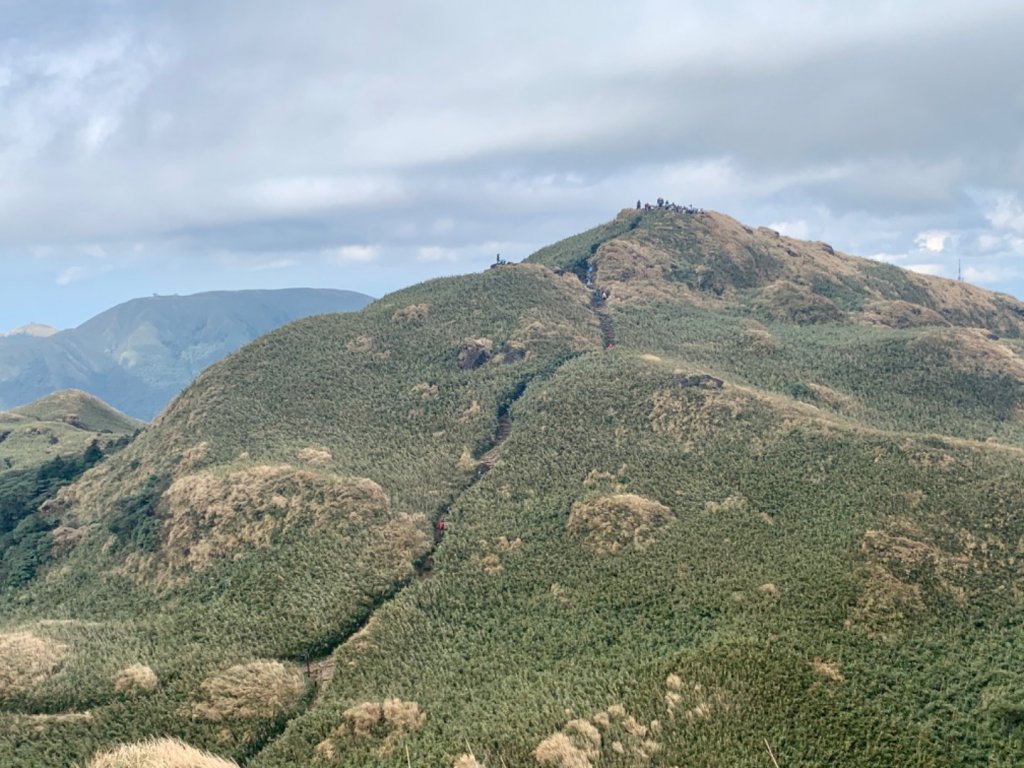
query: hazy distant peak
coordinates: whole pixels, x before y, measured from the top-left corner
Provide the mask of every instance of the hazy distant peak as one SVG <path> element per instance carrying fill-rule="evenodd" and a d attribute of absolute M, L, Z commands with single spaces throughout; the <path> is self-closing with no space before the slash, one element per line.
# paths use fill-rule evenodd
<path fill-rule="evenodd" d="M 42 338 L 51 336 L 58 332 L 59 329 L 53 327 L 45 324 L 35 323 L 29 323 L 7 332 L 0 332 L 0 337 L 21 336 L 28 336 Z"/>

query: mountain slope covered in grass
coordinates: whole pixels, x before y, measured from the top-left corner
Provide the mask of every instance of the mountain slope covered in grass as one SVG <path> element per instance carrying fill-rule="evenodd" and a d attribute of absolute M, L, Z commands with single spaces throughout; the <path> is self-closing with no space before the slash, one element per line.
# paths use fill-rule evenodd
<path fill-rule="evenodd" d="M 204 373 L 134 442 L 58 493 L 39 513 L 54 525 L 51 558 L 36 578 L 0 594 L 0 762 L 32 766 L 76 761 L 106 766 L 119 755 L 201 749 L 248 766 L 736 766 L 1017 765 L 1024 750 L 1024 559 L 1021 303 L 965 285 L 921 277 L 743 226 L 719 214 L 626 210 L 613 222 L 540 251 L 526 263 L 418 285 L 383 298 L 358 314 L 309 318 L 269 334 Z M 130 746 L 170 735 L 188 743 Z"/>
<path fill-rule="evenodd" d="M 54 523 L 40 515 L 39 508 L 62 488 L 75 480 L 104 457 L 124 447 L 143 425 L 84 392 L 71 390 L 57 393 L 10 412 L 0 412 L 0 584 L 7 587 L 19 586 L 34 579 L 41 566 L 49 562 L 53 541 L 51 533 Z"/>
<path fill-rule="evenodd" d="M 320 289 L 284 289 L 201 293 L 190 296 L 157 296 L 133 300 L 101 313 L 75 329 L 45 334 L 43 326 L 30 326 L 26 331 L 0 337 L 0 408 L 12 408 L 63 389 L 74 388 L 87 391 L 139 419 L 150 420 L 202 370 L 262 334 L 294 320 L 317 314 L 360 310 L 371 298 L 355 292 Z"/>

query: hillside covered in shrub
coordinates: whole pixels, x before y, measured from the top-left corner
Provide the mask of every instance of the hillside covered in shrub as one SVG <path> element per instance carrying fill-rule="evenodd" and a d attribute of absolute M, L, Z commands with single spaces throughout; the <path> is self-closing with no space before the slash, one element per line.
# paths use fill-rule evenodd
<path fill-rule="evenodd" d="M 308 318 L 268 334 L 203 373 L 151 426 L 39 508 L 53 538 L 46 567 L 0 596 L 0 764 L 24 765 L 458 766 L 742 766 L 1018 766 L 1024 751 L 1024 304 L 968 285 L 908 273 L 698 210 L 625 210 L 612 222 L 544 249 L 523 263 L 417 285 L 382 298 L 358 313 Z"/>

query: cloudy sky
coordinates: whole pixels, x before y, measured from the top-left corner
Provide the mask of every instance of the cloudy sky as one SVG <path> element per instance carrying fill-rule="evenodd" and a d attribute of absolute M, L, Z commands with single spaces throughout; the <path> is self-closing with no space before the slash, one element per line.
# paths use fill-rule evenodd
<path fill-rule="evenodd" d="M 955 277 L 959 261 L 968 281 L 1024 297 L 1024 6 L 1019 0 L 861 0 L 857 2 L 621 0 L 380 2 L 65 0 L 0 0 L 0 331 L 34 320 L 68 328 L 116 302 L 153 293 L 302 285 L 349 288 L 379 295 L 427 277 L 480 269 L 501 254 L 517 261 L 539 246 L 607 220 L 623 207 L 662 196 L 925 272 Z"/>

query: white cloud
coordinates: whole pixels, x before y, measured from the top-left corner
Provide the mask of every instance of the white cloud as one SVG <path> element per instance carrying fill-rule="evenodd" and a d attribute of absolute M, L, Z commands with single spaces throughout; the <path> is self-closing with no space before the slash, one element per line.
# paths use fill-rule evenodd
<path fill-rule="evenodd" d="M 996 198 L 994 205 L 986 212 L 985 216 L 996 229 L 1009 229 L 1024 234 L 1024 207 L 1015 193 L 1001 193 Z"/>
<path fill-rule="evenodd" d="M 1020 271 L 1015 268 L 994 266 L 980 267 L 969 266 L 963 269 L 963 275 L 966 280 L 970 282 L 989 284 L 996 284 L 1020 276 Z"/>
<path fill-rule="evenodd" d="M 931 230 L 920 232 L 915 239 L 915 243 L 919 249 L 934 253 L 940 253 L 944 251 L 949 240 L 954 236 L 952 232 L 940 230 Z"/>
<path fill-rule="evenodd" d="M 810 226 L 805 220 L 798 220 L 796 221 L 785 221 L 775 222 L 769 225 L 769 228 L 775 230 L 785 236 L 805 240 L 810 238 Z"/>
<path fill-rule="evenodd" d="M 425 246 L 418 249 L 416 257 L 417 261 L 426 262 L 435 262 L 444 260 L 453 262 L 458 260 L 458 253 L 453 249 L 437 246 Z"/>
<path fill-rule="evenodd" d="M 401 184 L 393 177 L 382 175 L 354 175 L 350 176 L 309 176 L 285 177 L 266 179 L 240 188 L 234 196 L 244 205 L 253 207 L 263 215 L 280 215 L 299 214 L 357 205 L 380 204 L 397 200 L 401 195 Z"/>
<path fill-rule="evenodd" d="M 946 270 L 944 265 L 935 263 L 918 263 L 905 265 L 906 269 L 913 272 L 926 275 L 941 276 L 945 275 Z"/>
<path fill-rule="evenodd" d="M 89 273 L 88 267 L 80 266 L 74 266 L 63 269 L 56 278 L 57 285 L 64 286 L 69 285 L 86 277 Z"/>
<path fill-rule="evenodd" d="M 371 245 L 345 245 L 337 248 L 328 250 L 325 255 L 332 261 L 337 264 L 360 263 L 367 263 L 375 261 L 379 254 L 379 247 Z"/>
<path fill-rule="evenodd" d="M 248 268 L 252 271 L 261 271 L 287 269 L 298 266 L 301 262 L 297 259 L 291 258 L 281 258 L 255 264 Z"/>

